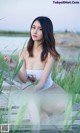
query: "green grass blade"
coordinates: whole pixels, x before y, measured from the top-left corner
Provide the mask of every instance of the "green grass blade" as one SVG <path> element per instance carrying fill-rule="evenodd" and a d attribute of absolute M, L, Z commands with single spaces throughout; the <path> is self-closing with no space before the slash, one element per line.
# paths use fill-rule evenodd
<path fill-rule="evenodd" d="M 24 59 L 22 59 L 19 64 L 16 68 L 13 75 L 13 79 L 14 79 L 20 70 L 20 69 L 22 66 L 24 62 Z"/>

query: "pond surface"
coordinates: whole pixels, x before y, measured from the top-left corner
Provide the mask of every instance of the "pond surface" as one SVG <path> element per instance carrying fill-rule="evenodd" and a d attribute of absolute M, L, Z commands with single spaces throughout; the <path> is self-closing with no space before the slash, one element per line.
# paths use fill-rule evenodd
<path fill-rule="evenodd" d="M 29 39 L 29 37 L 10 37 L 0 36 L 0 53 L 7 54 L 12 54 L 14 50 L 16 54 L 17 51 L 18 53 L 18 50 L 22 48 L 26 41 L 26 45 Z M 63 59 L 68 60 L 74 62 L 75 62 L 80 54 L 80 48 L 76 48 L 72 47 L 68 48 L 68 47 L 57 46 L 56 48 L 57 50 L 60 54 Z"/>

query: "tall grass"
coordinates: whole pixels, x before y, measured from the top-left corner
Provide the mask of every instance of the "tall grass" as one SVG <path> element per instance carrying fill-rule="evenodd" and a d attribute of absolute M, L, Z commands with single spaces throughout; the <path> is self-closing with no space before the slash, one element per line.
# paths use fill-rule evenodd
<path fill-rule="evenodd" d="M 71 94 L 72 98 L 72 100 L 70 100 L 69 101 L 69 102 L 66 112 L 65 116 L 64 125 L 62 132 L 63 133 L 68 132 L 68 131 L 72 126 L 76 120 L 77 118 L 80 114 L 80 108 L 79 111 L 77 111 L 73 118 L 72 118 L 70 123 L 69 124 L 68 126 L 67 123 L 69 122 L 71 114 L 72 114 L 73 108 L 75 103 L 76 103 L 80 104 L 80 58 L 79 58 L 75 66 L 76 67 L 71 67 L 67 72 L 66 70 L 65 75 L 64 75 L 63 71 L 64 73 L 63 69 L 65 68 L 61 68 L 62 73 L 60 74 L 58 78 L 56 78 L 57 76 L 56 70 L 57 64 L 56 62 L 53 68 L 52 75 L 52 77 L 56 83 L 62 87 L 68 94 Z M 80 129 L 78 130 L 79 132 L 80 130 Z M 70 102 L 70 101 L 71 101 L 71 105 Z"/>
<path fill-rule="evenodd" d="M 16 68 L 14 70 L 10 68 L 10 66 L 5 63 L 4 59 L 4 55 L 0 54 L 0 94 L 3 94 L 3 97 L 7 97 L 6 96 L 3 91 L 3 81 L 7 79 L 8 77 L 9 79 L 10 87 L 10 91 L 12 89 L 12 85 L 13 81 L 17 75 L 20 69 L 23 64 L 24 60 L 23 59 L 19 62 L 21 63 L 18 63 L 18 56 L 17 55 L 13 55 L 14 52 L 15 54 L 15 51 L 9 56 L 16 60 L 17 64 L 16 63 Z M 6 118 L 3 118 L 4 115 L 7 110 L 8 105 L 7 105 L 6 109 L 2 110 L 0 108 L 0 124 L 3 124 L 4 123 L 3 120 L 4 119 Z M 9 103 L 6 104 L 10 104 L 8 112 L 8 116 L 7 123 L 11 122 L 10 121 L 11 110 L 12 106 L 11 103 Z M 9 100 L 9 101 L 10 102 L 10 100 L 8 99 L 10 99 L 10 93 L 12 92 L 10 92 L 7 99 L 5 100 Z"/>
<path fill-rule="evenodd" d="M 12 58 L 16 61 L 16 66 L 14 70 L 11 68 L 10 67 L 10 66 L 5 63 L 4 59 L 4 55 L 0 54 L 0 63 L 1 61 L 0 66 L 0 92 L 1 94 L 5 93 L 3 91 L 3 81 L 7 79 L 7 78 L 9 79 L 10 89 L 11 90 L 12 88 L 13 82 L 15 78 L 18 74 L 18 73 L 24 62 L 24 59 L 21 60 L 19 64 L 19 58 L 21 55 L 22 54 L 18 55 L 20 56 L 16 55 L 15 54 L 16 49 L 15 49 L 10 56 Z M 22 102 L 19 110 L 17 113 L 16 120 L 15 120 L 13 129 L 14 129 L 13 133 L 16 132 L 16 131 L 19 127 L 20 125 L 23 121 L 24 116 L 27 108 L 25 107 L 28 105 L 23 105 L 23 104 Z M 8 103 L 7 107 L 8 107 L 9 104 L 8 112 L 8 116 L 7 123 L 10 123 L 10 118 L 12 110 L 12 104 L 13 98 L 11 93 L 13 92 L 11 91 L 10 91 L 8 97 Z M 4 118 L 3 117 L 5 113 L 6 110 L 7 112 L 7 108 L 5 110 L 1 110 L 0 108 L 0 124 L 4 124 L 5 121 L 2 119 L 6 119 Z M 21 53 L 22 53 L 23 50 L 25 46 L 26 42 L 25 43 L 23 46 Z M 15 87 L 17 87 L 16 85 Z M 5 95 L 4 96 L 5 98 Z"/>
<path fill-rule="evenodd" d="M 72 68 L 68 71 L 67 71 L 63 79 L 60 76 L 57 80 L 56 78 L 57 74 L 56 71 L 56 67 L 57 63 L 56 62 L 53 68 L 52 75 L 52 79 L 59 85 L 63 88 L 64 88 L 65 91 L 71 94 L 72 94 L 72 106 L 76 103 L 74 102 L 76 102 L 80 103 L 80 95 L 79 97 L 80 91 L 80 63 L 79 59 L 78 62 L 73 70 Z M 0 66 L 0 93 L 2 93 L 2 89 L 3 89 L 2 87 L 4 79 L 8 78 L 6 76 L 5 70 L 6 71 L 8 72 L 8 75 L 7 75 L 10 79 L 11 83 L 17 75 L 20 69 L 23 64 L 24 60 L 21 60 L 20 64 L 18 64 L 18 56 L 14 54 L 14 56 L 12 53 L 11 57 L 15 59 L 17 63 L 15 70 L 13 70 L 5 63 L 3 55 L 1 53 L 0 58 L 0 63 L 1 61 Z M 16 122 L 15 120 L 16 127 L 14 127 L 14 128 L 16 131 L 18 127 L 16 126 L 20 126 L 18 125 L 22 122 L 24 113 L 26 109 L 25 107 L 23 108 L 24 107 L 20 108 L 19 113 L 18 111 Z M 67 125 L 67 123 L 70 117 L 70 113 L 72 108 L 71 106 L 69 106 L 65 117 L 65 121 L 66 125 Z M 67 126 L 66 127 L 67 130 L 69 130 L 71 126 L 75 121 L 77 117 L 80 113 L 80 111 L 78 111 L 76 115 L 75 113 L 75 115 L 71 122 L 69 126 Z M 0 111 L 0 122 L 1 124 L 2 115 L 2 111 Z M 9 116 L 11 112 L 11 107 L 9 110 Z M 62 133 L 66 132 L 65 131 L 64 128 L 65 128 L 64 126 Z M 15 53 L 15 52 L 16 51 L 12 52 Z M 64 68 L 60 69 L 63 70 L 63 69 Z M 23 117 L 20 117 L 21 116 Z"/>
<path fill-rule="evenodd" d="M 56 71 L 56 67 L 57 63 L 56 62 L 53 68 L 52 75 L 52 79 L 59 85 L 67 92 L 72 94 L 76 94 L 77 97 L 80 93 L 80 60 L 78 60 L 77 65 L 76 63 L 75 67 L 71 67 L 68 71 L 66 69 L 65 72 L 65 76 L 63 72 L 61 76 L 58 77 L 60 78 L 56 78 L 57 74 Z M 78 97 L 78 100 L 76 97 L 77 102 L 80 102 L 80 97 Z M 62 68 L 61 70 L 62 72 L 64 68 Z M 61 77 L 64 75 L 64 78 Z"/>

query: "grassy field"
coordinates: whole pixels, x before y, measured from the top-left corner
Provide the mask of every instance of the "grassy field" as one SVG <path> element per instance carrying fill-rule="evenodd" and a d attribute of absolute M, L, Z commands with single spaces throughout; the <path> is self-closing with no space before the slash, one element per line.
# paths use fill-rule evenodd
<path fill-rule="evenodd" d="M 56 79 L 57 75 L 56 69 L 57 63 L 56 61 L 52 71 L 52 79 L 59 85 L 67 92 L 71 94 L 73 94 L 73 101 L 75 105 L 75 102 L 80 103 L 80 61 L 78 58 L 78 60 L 75 67 L 74 68 L 70 68 L 69 71 L 68 70 L 64 76 L 64 78 L 62 78 L 62 76 L 64 73 L 57 78 Z M 9 73 L 10 72 L 12 71 L 5 63 L 3 55 L 0 55 L 0 93 L 2 93 L 2 86 L 3 82 L 6 77 L 5 74 L 5 73 L 7 69 Z M 15 78 L 22 64 L 22 63 L 21 61 L 20 66 L 16 67 L 18 68 L 16 70 L 15 68 L 14 75 L 13 77 Z M 14 58 L 18 63 L 18 56 L 14 54 L 13 56 L 12 54 L 12 58 Z M 61 73 L 64 69 L 65 68 L 61 67 L 61 71 L 60 71 Z M 0 117 L 0 121 L 1 123 L 1 119 Z M 23 133 L 25 132 L 23 131 L 22 131 Z M 76 116 L 75 119 L 76 121 Z M 64 133 L 66 132 L 61 132 Z M 12 132 L 14 133 L 14 131 Z M 16 131 L 15 133 L 17 133 Z"/>
<path fill-rule="evenodd" d="M 16 37 L 14 36 L 19 37 L 25 37 L 30 35 L 30 33 L 29 32 L 25 32 L 13 31 L 0 31 L 0 36 L 10 36 L 8 37 L 12 36 Z"/>
<path fill-rule="evenodd" d="M 59 85 L 67 92 L 71 94 L 75 94 L 75 102 L 79 102 L 80 104 L 80 62 L 79 58 L 75 66 L 76 67 L 72 67 L 68 69 L 70 70 L 65 70 L 62 66 L 61 71 L 60 73 L 62 74 L 58 76 L 60 77 L 56 78 L 57 77 L 56 68 L 56 64 L 57 64 L 56 62 L 53 68 L 52 75 L 53 80 Z"/>

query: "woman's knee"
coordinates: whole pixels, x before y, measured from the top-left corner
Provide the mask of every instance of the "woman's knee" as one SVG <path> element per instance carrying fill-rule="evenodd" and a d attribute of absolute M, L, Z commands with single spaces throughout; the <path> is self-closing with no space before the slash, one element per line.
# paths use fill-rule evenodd
<path fill-rule="evenodd" d="M 61 102 L 57 104 L 56 103 L 55 112 L 56 113 L 63 113 L 64 112 L 66 107 L 66 103 L 65 102 Z M 53 112 L 54 114 L 54 109 Z"/>
<path fill-rule="evenodd" d="M 45 105 L 42 107 L 42 110 L 49 114 L 50 115 L 54 114 L 63 113 L 65 111 L 66 107 L 66 102 L 62 101 L 58 102 L 57 101 L 54 105 L 54 101 L 53 104 Z"/>

